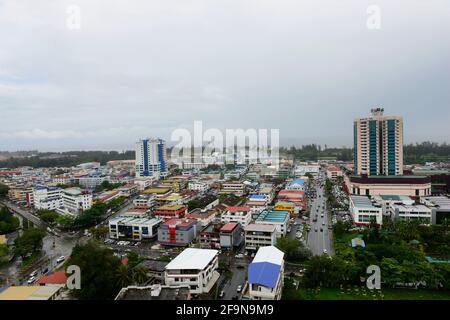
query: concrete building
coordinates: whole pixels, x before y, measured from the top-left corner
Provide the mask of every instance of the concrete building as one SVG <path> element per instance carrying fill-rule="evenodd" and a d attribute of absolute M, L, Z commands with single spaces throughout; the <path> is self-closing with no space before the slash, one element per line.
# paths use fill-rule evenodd
<path fill-rule="evenodd" d="M 251 300 L 279 300 L 281 299 L 284 282 L 284 253 L 275 247 L 273 246 L 268 246 L 259 248 L 252 262 L 249 266 L 248 273 L 248 295 Z"/>
<path fill-rule="evenodd" d="M 378 225 L 382 225 L 382 218 L 383 214 L 381 205 L 374 205 L 368 197 L 364 196 L 350 196 L 349 210 L 353 219 L 353 223 L 357 225 L 369 225 L 374 218 Z"/>
<path fill-rule="evenodd" d="M 139 241 L 145 239 L 150 239 L 156 237 L 158 230 L 158 228 L 162 222 L 161 219 L 145 217 L 140 217 L 120 216 L 109 220 L 109 230 L 110 238 L 117 239 L 128 239 L 135 240 Z"/>
<path fill-rule="evenodd" d="M 165 277 L 165 284 L 170 287 L 175 286 L 185 285 L 189 286 L 191 294 L 200 294 L 209 293 L 221 275 L 217 272 L 219 251 L 211 249 L 205 249 L 187 248 L 175 258 L 166 266 Z"/>
<path fill-rule="evenodd" d="M 294 179 L 294 180 L 288 183 L 285 189 L 287 190 L 304 191 L 305 185 L 304 187 L 305 183 L 304 179 Z"/>
<path fill-rule="evenodd" d="M 351 195 L 357 195 L 372 196 L 383 195 L 398 195 L 414 197 L 428 196 L 431 195 L 431 181 L 430 177 L 422 176 L 368 176 L 362 175 L 364 176 L 352 176 L 344 180 Z"/>
<path fill-rule="evenodd" d="M 182 205 L 174 204 L 167 204 L 169 205 L 164 205 L 156 209 L 154 213 L 156 217 L 165 218 L 184 218 L 187 212 L 187 207 Z"/>
<path fill-rule="evenodd" d="M 223 182 L 221 188 L 219 192 L 221 194 L 233 194 L 237 196 L 242 196 L 246 194 L 247 192 L 247 188 L 245 184 L 241 182 Z"/>
<path fill-rule="evenodd" d="M 164 245 L 179 246 L 188 246 L 193 240 L 197 238 L 200 232 L 201 228 L 201 224 L 197 221 L 193 219 L 169 219 L 160 225 L 158 232 L 158 242 Z"/>
<path fill-rule="evenodd" d="M 231 223 L 226 223 L 220 230 L 220 247 L 223 249 L 232 249 L 235 247 L 239 247 L 241 244 L 243 240 L 242 234 L 243 230 L 241 225 L 238 223 L 229 222 Z"/>
<path fill-rule="evenodd" d="M 431 208 L 432 212 L 432 224 L 441 224 L 446 219 L 450 219 L 450 198 L 446 196 L 434 196 L 430 197 L 422 197 L 420 200 L 423 204 Z"/>
<path fill-rule="evenodd" d="M 155 139 L 143 139 L 137 142 L 135 148 L 136 155 L 135 166 L 135 173 L 137 178 L 144 177 L 153 177 L 157 179 L 164 177 L 168 174 L 167 159 L 165 141 L 161 139 Z"/>
<path fill-rule="evenodd" d="M 143 194 L 134 199 L 133 202 L 134 206 L 138 208 L 152 208 L 155 206 L 156 202 L 155 203 L 156 196 L 151 194 Z"/>
<path fill-rule="evenodd" d="M 159 301 L 157 300 L 168 301 L 166 300 L 184 301 L 191 300 L 191 295 L 189 286 L 167 286 L 159 284 L 154 284 L 149 286 L 129 286 L 125 288 L 122 288 L 118 295 L 116 296 L 115 300 L 152 300 Z"/>
<path fill-rule="evenodd" d="M 226 210 L 221 216 L 221 221 L 224 223 L 236 222 L 241 224 L 241 226 L 245 228 L 251 222 L 252 218 L 251 208 L 246 206 L 233 206 L 226 208 Z"/>
<path fill-rule="evenodd" d="M 393 219 L 406 221 L 420 219 L 423 223 L 427 224 L 431 224 L 432 220 L 432 209 L 424 205 L 415 205 L 395 204 L 391 204 L 388 208 L 388 213 Z"/>
<path fill-rule="evenodd" d="M 290 215 L 288 211 L 263 211 L 258 217 L 255 222 L 257 224 L 270 224 L 276 226 L 276 237 L 279 238 L 283 236 L 286 236 L 287 230 L 289 223 Z"/>
<path fill-rule="evenodd" d="M 339 177 L 343 177 L 343 172 L 339 167 L 334 165 L 331 165 L 327 167 L 326 175 L 327 173 L 327 178 L 334 181 L 335 180 Z"/>
<path fill-rule="evenodd" d="M 78 214 L 83 211 L 91 208 L 93 203 L 93 199 L 92 194 L 79 188 L 69 188 L 62 191 L 62 196 L 64 211 L 71 214 Z"/>
<path fill-rule="evenodd" d="M 377 175 L 390 176 L 403 175 L 403 121 L 402 117 L 396 116 L 385 116 L 382 108 L 371 109 L 371 116 L 365 118 L 355 119 L 354 124 L 354 169 L 355 174 L 360 175 L 379 176 Z"/>
<path fill-rule="evenodd" d="M 42 209 L 51 210 L 55 210 L 60 208 L 63 206 L 62 189 L 55 187 L 37 186 L 33 188 L 33 192 L 34 206 L 36 210 Z"/>
<path fill-rule="evenodd" d="M 248 251 L 254 251 L 258 250 L 258 248 L 266 246 L 274 246 L 276 243 L 276 226 L 271 224 L 258 224 L 254 223 L 249 225 L 245 227 L 245 249 Z"/>

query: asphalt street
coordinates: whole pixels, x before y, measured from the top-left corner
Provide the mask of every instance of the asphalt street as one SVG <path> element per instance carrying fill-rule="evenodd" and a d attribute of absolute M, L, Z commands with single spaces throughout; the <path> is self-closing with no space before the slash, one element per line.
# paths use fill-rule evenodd
<path fill-rule="evenodd" d="M 331 238 L 331 234 L 332 230 L 329 230 L 330 222 L 326 208 L 326 204 L 325 193 L 324 188 L 320 187 L 321 182 L 319 181 L 316 186 L 316 198 L 311 199 L 310 214 L 310 230 L 308 234 L 308 239 L 307 244 L 310 249 L 314 255 L 322 255 L 325 253 L 333 256 L 333 250 Z M 317 215 L 317 221 L 313 221 Z"/>

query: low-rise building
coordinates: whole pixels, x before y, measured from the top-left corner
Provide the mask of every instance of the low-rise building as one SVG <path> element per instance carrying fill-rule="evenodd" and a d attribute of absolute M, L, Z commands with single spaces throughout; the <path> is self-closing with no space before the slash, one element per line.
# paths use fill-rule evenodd
<path fill-rule="evenodd" d="M 93 199 L 92 194 L 87 191 L 83 190 L 79 188 L 70 188 L 62 190 L 62 194 L 63 206 L 65 211 L 72 214 L 78 214 L 83 211 L 91 208 L 93 203 Z"/>
<path fill-rule="evenodd" d="M 164 301 L 171 300 L 177 300 L 182 301 L 191 300 L 190 287 L 181 285 L 179 286 L 169 286 L 158 284 L 154 284 L 149 286 L 129 286 L 125 288 L 122 288 L 118 295 L 116 296 L 115 300 L 160 300 Z"/>
<path fill-rule="evenodd" d="M 154 213 L 156 217 L 165 218 L 184 218 L 187 212 L 187 207 L 182 205 L 174 204 L 167 204 L 169 205 L 164 205 L 156 209 Z"/>
<path fill-rule="evenodd" d="M 211 249 L 207 249 L 187 248 L 175 258 L 166 266 L 165 277 L 165 284 L 171 287 L 173 286 L 188 285 L 190 289 L 191 294 L 198 294 L 209 293 L 221 275 L 217 272 L 219 251 Z"/>
<path fill-rule="evenodd" d="M 255 221 L 255 223 L 260 224 L 273 224 L 276 228 L 276 237 L 278 238 L 286 235 L 290 217 L 289 212 L 285 211 L 263 211 L 258 217 Z"/>
<path fill-rule="evenodd" d="M 305 186 L 305 182 L 304 179 L 301 179 L 297 178 L 299 179 L 294 179 L 294 180 L 287 184 L 286 189 L 287 190 L 304 191 Z"/>
<path fill-rule="evenodd" d="M 34 206 L 36 210 L 42 209 L 51 210 L 55 210 L 63 206 L 62 189 L 55 187 L 37 186 L 33 188 L 33 192 Z"/>
<path fill-rule="evenodd" d="M 432 212 L 432 224 L 442 224 L 445 219 L 450 219 L 450 198 L 445 196 L 434 196 L 430 197 L 424 197 L 420 199 L 422 203 L 431 208 Z"/>
<path fill-rule="evenodd" d="M 362 175 L 360 176 L 352 176 L 349 178 L 345 179 L 346 184 L 349 191 L 352 195 L 372 196 L 381 195 L 400 195 L 414 197 L 431 196 L 431 178 L 426 176 L 370 176 Z"/>
<path fill-rule="evenodd" d="M 244 228 L 245 232 L 245 249 L 248 251 L 253 251 L 253 252 L 257 250 L 261 247 L 268 246 L 272 246 L 276 244 L 276 226 L 271 224 L 259 224 L 253 223 L 255 224 L 250 224 Z"/>
<path fill-rule="evenodd" d="M 235 247 L 239 247 L 241 244 L 243 240 L 243 236 L 242 235 L 243 231 L 242 227 L 239 223 L 235 223 L 231 222 L 230 223 L 226 223 L 220 230 L 220 247 L 223 249 L 232 249 Z"/>
<path fill-rule="evenodd" d="M 378 225 L 382 225 L 382 218 L 383 214 L 381 205 L 373 204 L 369 198 L 365 196 L 350 196 L 350 202 L 349 209 L 353 219 L 353 223 L 357 225 L 369 225 L 374 218 Z"/>
<path fill-rule="evenodd" d="M 212 223 L 216 216 L 217 212 L 216 210 L 212 209 L 209 210 L 197 208 L 188 213 L 185 217 L 189 219 L 194 219 L 200 222 L 201 226 L 203 227 L 208 225 Z"/>
<path fill-rule="evenodd" d="M 221 220 L 224 224 L 225 223 L 233 222 L 240 223 L 242 227 L 246 227 L 251 221 L 252 219 L 251 208 L 246 206 L 231 206 L 233 207 L 228 207 L 224 213 L 223 212 L 221 216 Z"/>
<path fill-rule="evenodd" d="M 222 183 L 221 188 L 219 192 L 221 194 L 233 194 L 240 197 L 241 196 L 245 195 L 247 192 L 247 188 L 245 184 L 241 182 L 236 182 L 228 181 L 230 182 L 226 182 Z"/>
<path fill-rule="evenodd" d="M 156 202 L 155 203 L 156 196 L 151 194 L 144 194 L 139 196 L 133 200 L 133 203 L 136 208 L 147 208 L 149 209 L 154 207 Z"/>
<path fill-rule="evenodd" d="M 284 253 L 275 247 L 273 246 L 268 246 L 259 248 L 252 262 L 249 266 L 248 273 L 248 295 L 251 300 L 279 300 L 281 299 L 284 282 Z"/>
<path fill-rule="evenodd" d="M 201 226 L 199 222 L 193 219 L 170 219 L 161 224 L 158 230 L 158 242 L 164 245 L 179 246 L 186 246 L 190 244 L 193 240 L 197 238 L 201 230 Z"/>
<path fill-rule="evenodd" d="M 428 207 L 424 205 L 415 205 L 395 204 L 391 204 L 388 209 L 388 213 L 393 219 L 406 221 L 420 219 L 423 223 L 430 224 L 432 220 L 432 210 Z"/>
<path fill-rule="evenodd" d="M 224 223 L 212 223 L 202 229 L 199 235 L 199 242 L 201 247 L 204 248 L 216 249 L 220 249 L 221 245 L 220 240 L 220 229 L 222 228 L 223 224 Z"/>
<path fill-rule="evenodd" d="M 143 239 L 149 239 L 157 236 L 158 228 L 163 220 L 157 218 L 143 217 L 132 217 L 120 216 L 109 220 L 109 230 L 110 238 L 117 239 L 130 239 L 139 241 Z"/>

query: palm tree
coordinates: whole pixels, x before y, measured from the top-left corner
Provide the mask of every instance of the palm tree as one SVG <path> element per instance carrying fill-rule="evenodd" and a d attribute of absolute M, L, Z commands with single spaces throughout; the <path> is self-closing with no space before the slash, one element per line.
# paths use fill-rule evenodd
<path fill-rule="evenodd" d="M 138 285 L 141 285 L 145 283 L 148 279 L 147 271 L 144 267 L 140 266 L 136 266 L 131 270 L 133 282 Z"/>
<path fill-rule="evenodd" d="M 131 282 L 131 278 L 128 267 L 126 265 L 122 265 L 118 268 L 117 273 L 117 284 L 122 288 L 127 287 Z"/>

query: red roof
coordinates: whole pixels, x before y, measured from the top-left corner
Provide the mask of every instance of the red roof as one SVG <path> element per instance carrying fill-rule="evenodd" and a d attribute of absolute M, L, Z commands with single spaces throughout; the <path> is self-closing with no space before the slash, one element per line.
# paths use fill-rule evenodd
<path fill-rule="evenodd" d="M 219 230 L 222 232 L 230 232 L 234 230 L 238 224 L 239 223 L 233 222 L 229 222 L 231 223 L 227 223 Z"/>
<path fill-rule="evenodd" d="M 68 277 L 66 275 L 64 271 L 59 271 L 61 272 L 56 272 L 48 276 L 43 276 L 39 278 L 38 283 L 39 285 L 54 284 L 66 284 L 67 280 Z"/>
<path fill-rule="evenodd" d="M 232 207 L 227 207 L 226 210 L 230 212 L 247 212 L 251 210 L 251 208 L 247 206 L 230 206 Z"/>

